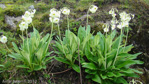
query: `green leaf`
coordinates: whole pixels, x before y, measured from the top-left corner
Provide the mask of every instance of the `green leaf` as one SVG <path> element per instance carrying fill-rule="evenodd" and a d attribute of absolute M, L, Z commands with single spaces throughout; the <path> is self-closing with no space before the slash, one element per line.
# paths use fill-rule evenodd
<path fill-rule="evenodd" d="M 119 45 L 119 41 L 121 44 L 122 39 L 121 34 L 120 36 L 116 38 L 116 39 L 112 44 L 112 49 L 117 49 Z M 121 42 L 120 40 L 121 37 Z"/>
<path fill-rule="evenodd" d="M 0 67 L 4 67 L 5 66 L 0 64 Z"/>
<path fill-rule="evenodd" d="M 81 66 L 89 69 L 96 70 L 97 70 L 97 66 L 92 63 L 85 63 L 81 64 L 84 66 Z"/>
<path fill-rule="evenodd" d="M 117 83 L 128 84 L 126 80 L 122 77 L 117 77 L 119 78 L 115 78 L 115 82 Z"/>
<path fill-rule="evenodd" d="M 34 71 L 35 69 L 37 71 L 42 69 L 43 67 L 39 65 L 37 65 L 34 67 Z"/>
<path fill-rule="evenodd" d="M 25 68 L 29 69 L 29 67 L 25 65 L 18 65 L 15 67 L 21 68 Z"/>
<path fill-rule="evenodd" d="M 66 56 L 66 60 L 67 58 L 72 64 L 72 54 L 67 54 Z"/>
<path fill-rule="evenodd" d="M 85 72 L 89 74 L 97 74 L 97 71 L 88 69 L 85 69 Z"/>
<path fill-rule="evenodd" d="M 80 73 L 80 67 L 77 65 L 73 64 L 72 67 L 76 72 Z"/>
<path fill-rule="evenodd" d="M 20 52 L 17 46 L 14 42 L 12 42 L 13 48 L 17 53 L 21 53 Z"/>
<path fill-rule="evenodd" d="M 80 26 L 78 30 L 78 36 L 81 42 L 83 41 L 83 37 L 84 38 L 86 33 L 85 32 L 85 27 Z"/>
<path fill-rule="evenodd" d="M 95 74 L 97 75 L 93 75 L 95 76 L 91 79 L 94 81 L 98 83 L 101 83 L 101 77 L 100 79 L 99 75 Z"/>
<path fill-rule="evenodd" d="M 67 59 L 60 57 L 54 57 L 56 60 L 70 65 L 70 63 L 71 62 L 67 61 Z"/>
<path fill-rule="evenodd" d="M 133 47 L 133 45 L 128 45 L 130 46 L 123 47 L 123 50 L 122 48 L 121 52 L 126 53 L 128 53 L 130 50 L 131 52 L 131 50 Z"/>

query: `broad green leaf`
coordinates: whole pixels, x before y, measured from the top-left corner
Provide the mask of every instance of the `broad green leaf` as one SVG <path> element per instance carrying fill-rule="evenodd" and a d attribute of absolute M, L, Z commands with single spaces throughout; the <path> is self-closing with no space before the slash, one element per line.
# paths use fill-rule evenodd
<path fill-rule="evenodd" d="M 95 64 L 91 63 L 83 63 L 82 65 L 84 66 L 81 66 L 92 70 L 97 70 L 97 66 Z"/>
<path fill-rule="evenodd" d="M 34 67 L 34 71 L 35 69 L 37 71 L 42 69 L 43 67 L 39 65 L 37 65 Z"/>
<path fill-rule="evenodd" d="M 96 70 L 86 69 L 85 68 L 85 72 L 89 74 L 97 74 L 97 71 Z"/>
<path fill-rule="evenodd" d="M 119 78 L 115 78 L 115 82 L 118 83 L 128 84 L 126 80 L 122 77 L 117 77 Z"/>
<path fill-rule="evenodd" d="M 66 61 L 68 60 L 61 57 L 54 57 L 56 60 L 67 64 L 71 64 L 70 63 L 69 61 Z"/>
<path fill-rule="evenodd" d="M 66 60 L 67 58 L 72 64 L 72 54 L 67 54 L 66 56 Z"/>
<path fill-rule="evenodd" d="M 17 46 L 14 42 L 12 42 L 13 48 L 17 53 L 21 53 L 20 52 Z"/>
<path fill-rule="evenodd" d="M 96 75 L 93 75 L 95 76 L 91 79 L 94 81 L 98 83 L 101 83 L 101 79 L 97 73 Z"/>
<path fill-rule="evenodd" d="M 80 67 L 78 65 L 74 64 L 73 63 L 72 67 L 76 72 L 80 73 Z"/>

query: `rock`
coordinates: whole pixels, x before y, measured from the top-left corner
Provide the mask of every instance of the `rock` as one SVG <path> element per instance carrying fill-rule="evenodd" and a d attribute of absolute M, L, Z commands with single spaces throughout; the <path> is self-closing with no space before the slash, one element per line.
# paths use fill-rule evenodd
<path fill-rule="evenodd" d="M 27 8 L 31 9 L 34 9 L 34 5 L 32 5 Z"/>
<path fill-rule="evenodd" d="M 17 17 L 13 17 L 6 15 L 5 16 L 5 23 L 9 25 L 10 26 L 10 30 L 16 30 L 17 26 L 16 27 L 17 23 L 23 18 L 21 16 Z"/>
<path fill-rule="evenodd" d="M 5 4 L 0 4 L 0 8 L 5 9 L 6 8 Z"/>

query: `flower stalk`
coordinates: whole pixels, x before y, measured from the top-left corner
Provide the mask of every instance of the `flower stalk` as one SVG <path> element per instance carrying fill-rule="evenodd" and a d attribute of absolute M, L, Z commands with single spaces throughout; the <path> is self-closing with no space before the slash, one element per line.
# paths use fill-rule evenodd
<path fill-rule="evenodd" d="M 117 58 L 119 51 L 121 41 L 123 30 L 122 32 L 122 28 L 121 31 L 120 38 L 117 51 L 116 56 L 113 63 L 113 67 L 115 64 L 115 62 Z"/>

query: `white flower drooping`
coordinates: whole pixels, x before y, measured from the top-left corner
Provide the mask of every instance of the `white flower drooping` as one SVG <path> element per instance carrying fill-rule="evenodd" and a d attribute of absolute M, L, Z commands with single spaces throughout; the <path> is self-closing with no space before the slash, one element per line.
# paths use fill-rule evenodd
<path fill-rule="evenodd" d="M 91 13 L 95 13 L 97 11 L 98 7 L 94 5 L 91 5 L 89 9 L 89 10 Z"/>
<path fill-rule="evenodd" d="M 109 12 L 109 14 L 114 14 L 115 13 L 113 7 Z"/>
<path fill-rule="evenodd" d="M 64 15 L 69 15 L 70 13 L 70 9 L 66 8 L 68 7 L 63 7 L 61 10 Z"/>
<path fill-rule="evenodd" d="M 7 42 L 7 37 L 6 36 L 2 36 L 0 40 L 0 42 L 5 43 Z"/>
<path fill-rule="evenodd" d="M 61 19 L 57 18 L 54 18 L 50 17 L 49 20 L 54 23 L 59 23 L 59 20 Z"/>
<path fill-rule="evenodd" d="M 21 31 L 25 31 L 23 30 L 28 29 L 28 24 L 25 22 L 21 22 L 19 25 Z"/>
<path fill-rule="evenodd" d="M 109 32 L 109 25 L 106 24 L 105 29 L 104 27 L 104 32 Z"/>

